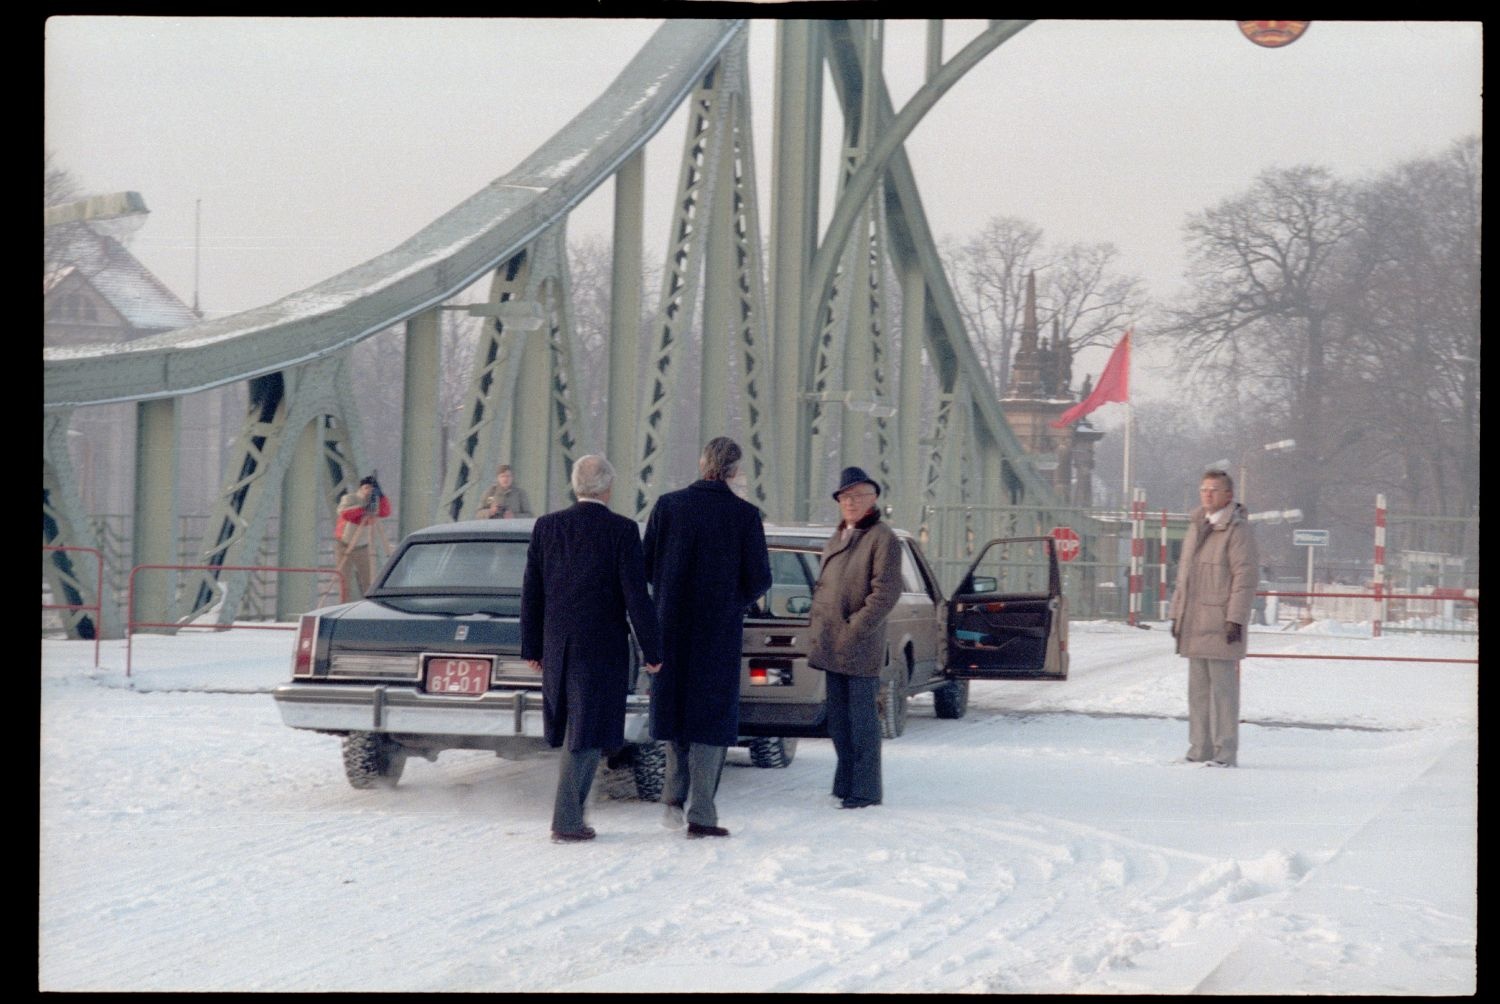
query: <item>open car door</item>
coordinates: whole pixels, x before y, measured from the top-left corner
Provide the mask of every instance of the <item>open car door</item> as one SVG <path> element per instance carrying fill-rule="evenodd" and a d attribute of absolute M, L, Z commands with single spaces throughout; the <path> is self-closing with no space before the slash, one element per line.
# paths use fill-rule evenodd
<path fill-rule="evenodd" d="M 1067 613 L 1054 537 L 995 538 L 983 547 L 948 603 L 946 675 L 956 679 L 1066 679 L 1068 672 Z"/>

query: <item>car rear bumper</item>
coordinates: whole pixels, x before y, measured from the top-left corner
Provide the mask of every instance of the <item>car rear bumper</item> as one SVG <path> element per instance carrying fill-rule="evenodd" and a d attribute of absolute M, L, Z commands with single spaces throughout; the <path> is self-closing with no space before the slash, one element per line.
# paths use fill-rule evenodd
<path fill-rule="evenodd" d="M 457 697 L 428 694 L 409 686 L 291 683 L 276 687 L 272 694 L 285 725 L 295 728 L 326 732 L 368 731 L 418 735 L 509 736 L 543 737 L 542 694 L 537 690 L 492 690 L 479 697 Z M 643 742 L 649 740 L 649 696 L 628 694 L 624 729 L 627 742 Z"/>
<path fill-rule="evenodd" d="M 814 702 L 757 702 L 742 698 L 739 710 L 739 731 L 742 736 L 760 736 L 814 738 L 828 737 L 826 703 L 822 698 Z"/>

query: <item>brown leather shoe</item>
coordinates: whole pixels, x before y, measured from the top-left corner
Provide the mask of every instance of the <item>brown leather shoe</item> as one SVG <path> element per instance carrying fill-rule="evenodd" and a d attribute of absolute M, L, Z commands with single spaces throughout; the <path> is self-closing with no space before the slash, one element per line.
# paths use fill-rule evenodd
<path fill-rule="evenodd" d="M 591 827 L 585 826 L 575 831 L 552 831 L 551 838 L 554 843 L 568 843 L 588 841 L 596 838 L 596 831 Z"/>
<path fill-rule="evenodd" d="M 687 830 L 688 839 L 707 837 L 730 837 L 730 831 L 723 827 L 689 823 Z"/>

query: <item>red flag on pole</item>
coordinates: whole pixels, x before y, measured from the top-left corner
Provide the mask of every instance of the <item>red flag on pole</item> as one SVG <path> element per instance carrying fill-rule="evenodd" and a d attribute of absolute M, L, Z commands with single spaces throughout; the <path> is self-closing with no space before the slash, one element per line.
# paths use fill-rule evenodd
<path fill-rule="evenodd" d="M 1050 424 L 1055 428 L 1061 428 L 1078 419 L 1082 418 L 1102 405 L 1111 402 L 1128 402 L 1130 341 L 1133 329 L 1127 331 L 1112 352 L 1097 384 L 1087 398 L 1075 405 Z"/>

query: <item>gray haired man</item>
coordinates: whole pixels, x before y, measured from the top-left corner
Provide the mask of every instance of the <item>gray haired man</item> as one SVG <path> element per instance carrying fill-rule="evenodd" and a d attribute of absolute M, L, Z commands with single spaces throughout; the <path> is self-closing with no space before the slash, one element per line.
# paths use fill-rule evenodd
<path fill-rule="evenodd" d="M 632 627 L 649 672 L 657 669 L 661 661 L 658 623 L 647 592 L 638 525 L 608 508 L 615 471 L 604 456 L 588 455 L 575 462 L 571 483 L 578 500 L 571 508 L 541 516 L 534 525 L 523 580 L 521 614 L 522 658 L 543 673 L 543 731 L 551 747 L 563 747 L 552 821 L 552 838 L 556 843 L 592 840 L 596 832 L 585 824 L 584 808 L 601 754 L 624 746 L 623 727 L 631 673 L 629 631 Z"/>

